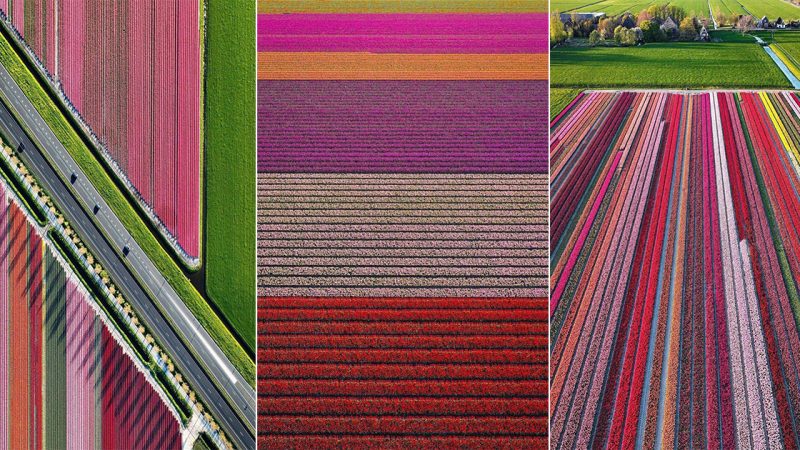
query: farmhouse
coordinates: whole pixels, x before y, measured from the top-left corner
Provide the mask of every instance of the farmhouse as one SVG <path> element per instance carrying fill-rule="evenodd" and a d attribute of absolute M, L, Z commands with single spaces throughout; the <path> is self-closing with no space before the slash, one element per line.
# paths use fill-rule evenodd
<path fill-rule="evenodd" d="M 678 31 L 678 27 L 672 19 L 672 18 L 668 17 L 663 23 L 660 28 L 664 31 L 667 36 L 674 36 Z"/>
<path fill-rule="evenodd" d="M 765 29 L 770 27 L 770 23 L 768 18 L 767 16 L 763 16 L 760 21 L 757 22 L 756 27 L 756 28 L 760 28 Z"/>
<path fill-rule="evenodd" d="M 786 28 L 786 24 L 785 23 L 781 17 L 778 17 L 775 23 L 775 27 L 779 29 L 784 29 Z"/>

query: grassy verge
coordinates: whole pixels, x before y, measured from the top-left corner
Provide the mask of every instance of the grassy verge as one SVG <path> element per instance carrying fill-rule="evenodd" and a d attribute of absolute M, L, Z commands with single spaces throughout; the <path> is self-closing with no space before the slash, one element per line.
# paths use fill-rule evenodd
<path fill-rule="evenodd" d="M 232 1 L 210 0 L 206 6 L 207 20 L 205 108 L 205 262 L 207 294 L 235 332 L 239 341 L 251 354 L 255 354 L 255 242 L 256 238 L 255 209 L 255 145 L 255 8 L 253 2 L 241 0 Z"/>
<path fill-rule="evenodd" d="M 102 193 L 109 206 L 193 313 L 237 369 L 252 386 L 255 381 L 255 365 L 252 358 L 238 342 L 205 300 L 184 275 L 181 269 L 159 242 L 116 184 L 45 90 L 28 67 L 29 61 L 25 61 L 15 50 L 4 30 L 0 37 L 0 60 L 46 122 L 96 188 Z"/>
<path fill-rule="evenodd" d="M 193 446 L 193 450 L 213 450 L 217 448 L 216 444 L 213 441 L 204 431 L 198 437 Z"/>
<path fill-rule="evenodd" d="M 684 42 L 652 43 L 639 47 L 558 47 L 551 52 L 551 87 L 562 88 L 662 88 L 671 89 L 748 88 L 790 88 L 788 81 L 764 50 L 750 37 L 727 31 L 719 31 L 712 34 L 713 38 L 721 42 L 702 43 L 698 42 Z"/>
<path fill-rule="evenodd" d="M 552 88 L 550 91 L 550 120 L 554 119 L 559 114 L 563 111 L 582 90 L 580 89 L 574 89 Z"/>
<path fill-rule="evenodd" d="M 47 218 L 44 211 L 42 211 L 35 199 L 29 191 L 22 184 L 10 163 L 3 158 L 0 158 L 0 172 L 7 181 L 8 186 L 15 192 L 17 196 L 40 226 L 47 225 Z M 1 136 L 0 140 L 4 142 L 9 142 Z"/>

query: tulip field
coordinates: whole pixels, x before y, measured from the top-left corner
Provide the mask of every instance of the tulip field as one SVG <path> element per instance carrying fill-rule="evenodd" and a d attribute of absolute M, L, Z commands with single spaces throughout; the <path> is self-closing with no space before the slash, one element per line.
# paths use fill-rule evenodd
<path fill-rule="evenodd" d="M 0 449 L 41 448 L 74 449 L 139 448 L 155 449 L 181 448 L 181 427 L 176 417 L 122 349 L 91 306 L 92 301 L 56 259 L 18 206 L 6 196 L 4 187 L 0 185 L 0 319 Z"/>
<path fill-rule="evenodd" d="M 498 297 L 502 296 L 543 297 L 547 295 L 547 175 L 353 174 L 259 174 L 258 259 L 259 294 L 266 296 L 346 296 Z"/>
<path fill-rule="evenodd" d="M 449 0 L 289 2 L 259 2 L 258 35 L 258 330 L 259 448 L 541 448 L 547 446 L 547 190 L 547 3 L 540 0 L 503 2 Z"/>
<path fill-rule="evenodd" d="M 259 392 L 264 394 L 259 402 L 259 448 L 542 448 L 547 447 L 547 303 L 545 299 L 518 298 L 425 298 L 269 297 L 259 301 Z"/>
<path fill-rule="evenodd" d="M 200 256 L 201 172 L 201 41 L 200 3 L 196 0 L 125 2 L 94 0 L 63 2 L 52 0 L 0 0 L 0 7 L 60 88 L 147 205 L 151 206 L 160 220 L 188 255 L 196 258 Z"/>
<path fill-rule="evenodd" d="M 259 82 L 259 170 L 263 172 L 428 173 L 547 173 L 547 154 L 543 151 L 530 151 L 547 146 L 547 81 L 389 81 L 378 83 L 367 81 L 285 81 L 263 80 Z"/>
<path fill-rule="evenodd" d="M 800 303 L 800 98 L 796 92 L 657 92 L 590 91 L 579 94 L 551 123 L 551 429 L 554 447 L 735 448 L 796 448 L 800 442 L 800 421 L 795 413 L 800 407 L 799 345 Z"/>

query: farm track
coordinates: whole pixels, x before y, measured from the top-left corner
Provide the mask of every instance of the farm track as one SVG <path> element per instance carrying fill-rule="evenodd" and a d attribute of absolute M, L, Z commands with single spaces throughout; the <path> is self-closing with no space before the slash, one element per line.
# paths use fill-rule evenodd
<path fill-rule="evenodd" d="M 800 245 L 797 185 L 800 180 L 800 97 L 790 92 L 606 92 L 584 92 L 551 123 L 553 254 L 551 261 L 551 432 L 556 448 L 603 446 L 762 448 L 795 447 L 798 443 L 797 409 L 800 404 L 800 379 L 794 350 L 798 344 Z"/>
<path fill-rule="evenodd" d="M 0 184 L 0 355 L 0 448 L 131 448 L 154 449 L 181 448 L 180 422 L 125 353 L 90 305 L 92 301 L 72 277 L 68 276 L 22 211 L 6 194 Z"/>
<path fill-rule="evenodd" d="M 365 14 L 359 7 L 383 11 L 388 2 L 269 3 L 276 13 L 259 16 L 258 123 L 258 332 L 259 448 L 542 448 L 547 446 L 547 187 L 547 93 L 546 4 L 535 14 L 459 14 L 492 5 L 472 1 L 450 11 L 451 2 L 425 2 L 435 14 Z M 415 11 L 415 1 L 390 3 L 392 8 Z M 536 3 L 513 1 L 502 6 L 510 8 Z M 325 14 L 305 15 L 306 7 Z M 356 14 L 330 14 L 340 9 Z"/>

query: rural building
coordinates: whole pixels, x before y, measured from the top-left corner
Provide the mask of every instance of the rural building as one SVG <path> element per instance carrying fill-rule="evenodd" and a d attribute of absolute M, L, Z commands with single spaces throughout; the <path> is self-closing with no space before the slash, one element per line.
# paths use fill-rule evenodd
<path fill-rule="evenodd" d="M 786 27 L 786 25 L 781 17 L 778 17 L 775 23 L 775 27 L 781 29 L 785 29 Z"/>
<path fill-rule="evenodd" d="M 769 28 L 770 24 L 769 20 L 767 16 L 763 16 L 760 21 L 757 22 L 756 27 L 757 28 Z"/>
<path fill-rule="evenodd" d="M 678 32 L 678 27 L 672 19 L 668 17 L 663 23 L 660 28 L 669 36 L 672 36 Z"/>
<path fill-rule="evenodd" d="M 566 25 L 572 25 L 574 21 L 581 22 L 585 20 L 594 20 L 602 18 L 607 14 L 600 12 L 598 13 L 561 13 L 560 18 L 561 22 Z"/>

